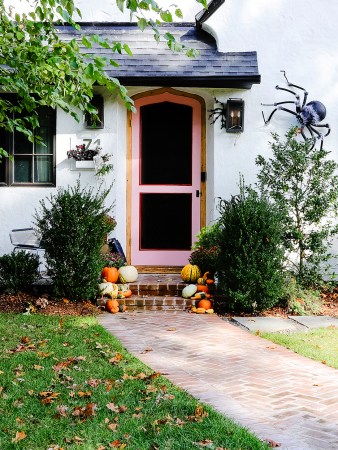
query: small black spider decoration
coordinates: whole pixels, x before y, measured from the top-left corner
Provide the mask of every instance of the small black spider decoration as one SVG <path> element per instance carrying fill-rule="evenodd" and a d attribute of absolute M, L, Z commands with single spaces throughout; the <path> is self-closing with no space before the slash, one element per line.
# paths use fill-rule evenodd
<path fill-rule="evenodd" d="M 209 110 L 208 112 L 210 112 L 209 119 L 213 118 L 213 120 L 210 125 L 214 124 L 221 116 L 221 129 L 226 128 L 226 103 L 223 103 L 219 101 L 215 98 L 214 100 L 216 104 L 218 104 L 221 106 L 214 109 Z"/>
<path fill-rule="evenodd" d="M 307 103 L 308 92 L 303 88 L 297 85 L 290 83 L 286 76 L 285 70 L 281 70 L 284 74 L 288 86 L 293 88 L 302 90 L 304 92 L 302 104 L 300 101 L 300 95 L 296 92 L 290 89 L 284 88 L 277 85 L 276 89 L 288 92 L 295 96 L 296 100 L 284 101 L 271 104 L 262 104 L 262 106 L 275 106 L 276 108 L 272 111 L 267 120 L 266 120 L 263 111 L 262 113 L 265 124 L 269 123 L 273 115 L 279 110 L 285 111 L 295 116 L 300 126 L 299 130 L 305 141 L 308 137 L 305 135 L 304 128 L 308 130 L 313 141 L 313 145 L 311 149 L 313 148 L 317 139 L 321 141 L 321 149 L 322 149 L 324 137 L 328 136 L 331 130 L 329 124 L 319 124 L 326 116 L 326 107 L 319 101 L 311 101 Z M 284 104 L 294 104 L 296 111 L 280 106 Z M 317 127 L 327 128 L 327 132 L 324 135 L 317 130 Z"/>

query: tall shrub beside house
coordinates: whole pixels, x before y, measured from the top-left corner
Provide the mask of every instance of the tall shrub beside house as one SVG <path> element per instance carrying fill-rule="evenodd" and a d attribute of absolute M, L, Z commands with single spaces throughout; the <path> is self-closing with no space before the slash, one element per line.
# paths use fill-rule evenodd
<path fill-rule="evenodd" d="M 286 133 L 284 142 L 276 133 L 272 135 L 271 149 L 273 153 L 272 158 L 268 159 L 258 155 L 256 162 L 260 170 L 258 174 L 258 185 L 262 193 L 268 196 L 278 208 L 285 211 L 285 240 L 290 254 L 289 263 L 289 270 L 303 286 L 310 287 L 320 284 L 323 276 L 323 272 L 329 268 L 328 263 L 331 256 L 329 252 L 332 238 L 338 231 L 338 226 L 334 223 L 338 210 L 338 188 L 337 163 L 328 158 L 329 152 L 325 150 L 314 146 L 313 138 L 303 142 L 296 139 L 296 129 L 292 128 Z"/>
<path fill-rule="evenodd" d="M 284 279 L 283 263 L 284 259 L 284 250 L 282 238 L 283 230 L 281 226 L 283 222 L 281 212 L 276 209 L 273 204 L 250 188 L 245 186 L 241 180 L 240 189 L 240 194 L 229 201 L 221 200 L 219 204 L 220 218 L 218 271 L 219 289 L 225 298 L 227 309 L 235 311 L 260 311 L 274 306 L 283 295 Z"/>
<path fill-rule="evenodd" d="M 94 194 L 92 189 L 81 189 L 79 180 L 75 186 L 67 189 L 59 189 L 57 193 L 40 202 L 40 211 L 36 212 L 35 217 L 36 225 L 42 238 L 42 245 L 45 250 L 48 270 L 53 282 L 54 294 L 60 297 L 65 297 L 72 300 L 85 300 L 94 297 L 97 291 L 98 281 L 103 264 L 101 256 L 101 250 L 106 234 L 114 229 L 115 220 L 107 220 L 107 215 L 110 211 L 111 207 L 106 207 L 104 203 L 109 191 L 104 191 Z"/>

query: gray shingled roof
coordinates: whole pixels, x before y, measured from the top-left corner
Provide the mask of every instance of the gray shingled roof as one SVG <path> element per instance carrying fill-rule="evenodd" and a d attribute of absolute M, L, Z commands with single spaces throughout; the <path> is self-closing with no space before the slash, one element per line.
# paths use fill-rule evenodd
<path fill-rule="evenodd" d="M 133 53 L 133 57 L 123 54 L 114 53 L 114 60 L 119 63 L 119 67 L 110 66 L 107 70 L 108 74 L 118 78 L 122 84 L 129 86 L 161 86 L 243 88 L 250 88 L 253 83 L 260 83 L 260 76 L 258 72 L 257 56 L 256 52 L 219 52 L 214 38 L 203 30 L 197 30 L 194 24 L 170 24 L 161 27 L 161 31 L 173 34 L 178 42 L 199 50 L 201 54 L 194 58 L 189 58 L 183 53 L 173 53 L 164 42 L 156 43 L 151 29 L 146 29 L 142 32 L 135 24 L 99 23 L 87 24 L 81 24 L 81 33 L 92 34 L 97 34 L 110 41 L 120 42 L 128 44 Z M 65 40 L 79 36 L 79 32 L 68 26 L 60 26 L 59 31 L 60 37 Z M 81 48 L 81 51 L 91 54 L 95 53 L 110 59 L 111 55 L 107 50 L 97 46 L 92 49 Z"/>

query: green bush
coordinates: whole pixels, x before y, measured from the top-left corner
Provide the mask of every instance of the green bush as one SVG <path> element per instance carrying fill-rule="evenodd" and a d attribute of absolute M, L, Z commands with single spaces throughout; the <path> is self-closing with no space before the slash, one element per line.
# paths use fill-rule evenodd
<path fill-rule="evenodd" d="M 306 289 L 301 286 L 293 277 L 288 282 L 286 286 L 286 302 L 287 308 L 289 313 L 299 315 L 315 315 L 320 313 L 323 303 L 319 291 L 311 289 Z"/>
<path fill-rule="evenodd" d="M 219 233 L 220 227 L 218 222 L 216 222 L 212 225 L 208 226 L 202 228 L 200 232 L 196 237 L 196 240 L 192 247 L 192 252 L 189 258 L 189 262 L 194 265 L 198 265 L 202 273 L 209 271 L 213 274 L 215 274 L 218 264 L 219 244 Z"/>
<path fill-rule="evenodd" d="M 220 225 L 218 221 L 210 225 L 202 228 L 199 234 L 196 235 L 196 240 L 192 246 L 192 250 L 196 250 L 202 247 L 203 248 L 209 248 L 213 247 L 218 246 L 219 238 Z"/>
<path fill-rule="evenodd" d="M 220 218 L 220 239 L 219 244 L 220 248 L 218 272 L 219 288 L 227 304 L 227 309 L 234 311 L 260 311 L 274 306 L 279 300 L 283 293 L 284 279 L 283 267 L 284 249 L 282 243 L 282 237 L 283 231 L 281 227 L 282 220 L 281 213 L 264 197 L 257 194 L 253 189 L 245 187 L 242 179 L 240 186 L 240 194 L 229 201 L 221 200 L 219 204 Z"/>
<path fill-rule="evenodd" d="M 91 299 L 96 295 L 98 281 L 103 264 L 103 260 L 101 256 L 101 250 L 106 234 L 113 230 L 116 224 L 115 220 L 107 220 L 107 215 L 112 207 L 105 207 L 104 203 L 109 191 L 107 190 L 94 194 L 92 189 L 81 189 L 79 180 L 75 186 L 67 189 L 59 189 L 57 193 L 48 197 L 49 208 L 44 200 L 40 201 L 41 211 L 35 214 L 36 225 L 42 238 L 42 246 L 45 250 L 46 260 L 49 274 L 52 279 L 54 295 L 68 298 L 75 301 Z"/>
<path fill-rule="evenodd" d="M 22 251 L 13 252 L 12 253 L 4 255 L 0 259 L 0 292 L 3 292 L 11 294 L 15 294 L 21 291 L 29 291 L 33 282 L 37 280 L 39 275 L 38 269 L 39 267 L 39 259 L 38 255 Z"/>

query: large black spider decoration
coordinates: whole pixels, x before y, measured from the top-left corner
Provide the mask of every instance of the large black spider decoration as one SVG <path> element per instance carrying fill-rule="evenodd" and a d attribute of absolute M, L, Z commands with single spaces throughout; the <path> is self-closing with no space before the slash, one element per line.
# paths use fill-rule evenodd
<path fill-rule="evenodd" d="M 279 110 L 285 111 L 295 116 L 300 126 L 299 130 L 305 141 L 307 138 L 304 131 L 304 127 L 308 130 L 313 141 L 313 145 L 311 149 L 313 148 L 317 139 L 321 141 L 321 149 L 322 149 L 324 137 L 328 136 L 331 130 L 329 124 L 319 124 L 326 116 L 326 107 L 319 101 L 311 101 L 307 103 L 308 92 L 303 88 L 297 85 L 290 83 L 286 76 L 285 70 L 281 70 L 284 74 L 288 86 L 294 88 L 302 90 L 304 92 L 302 104 L 300 101 L 300 95 L 296 92 L 290 89 L 284 88 L 277 85 L 276 89 L 288 92 L 295 96 L 296 100 L 294 101 L 286 101 L 269 104 L 262 104 L 262 106 L 275 106 L 276 108 L 272 111 L 267 120 L 265 118 L 263 110 L 262 113 L 265 124 L 269 123 L 273 115 Z M 280 106 L 284 104 L 294 104 L 296 111 Z M 323 127 L 328 129 L 327 133 L 324 135 L 314 128 Z"/>

